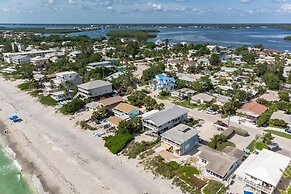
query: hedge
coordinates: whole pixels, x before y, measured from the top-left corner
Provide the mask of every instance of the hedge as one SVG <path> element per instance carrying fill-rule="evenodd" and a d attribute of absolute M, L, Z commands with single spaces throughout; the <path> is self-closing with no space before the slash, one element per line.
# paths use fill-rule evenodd
<path fill-rule="evenodd" d="M 134 136 L 130 134 L 118 134 L 114 136 L 112 136 L 104 137 L 105 143 L 105 147 L 107 147 L 113 154 L 117 154 L 123 150 L 134 138 Z"/>
<path fill-rule="evenodd" d="M 249 135 L 248 131 L 244 130 L 240 128 L 235 127 L 231 127 L 236 134 L 242 136 L 246 137 L 247 136 Z"/>
<path fill-rule="evenodd" d="M 231 136 L 234 132 L 233 128 L 229 127 L 229 128 L 222 132 L 221 135 L 225 136 L 227 139 Z"/>

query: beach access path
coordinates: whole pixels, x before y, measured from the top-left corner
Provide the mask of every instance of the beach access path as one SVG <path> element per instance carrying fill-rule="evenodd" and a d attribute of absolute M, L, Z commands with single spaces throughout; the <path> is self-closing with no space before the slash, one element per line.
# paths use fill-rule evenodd
<path fill-rule="evenodd" d="M 5 81 L 0 77 L 0 119 L 6 124 L 10 131 L 9 137 L 17 151 L 21 152 L 22 158 L 24 158 L 34 166 L 36 175 L 44 182 L 50 193 L 78 194 L 100 194 L 104 193 L 135 194 L 142 194 L 146 192 L 150 194 L 161 194 L 182 193 L 178 188 L 172 188 L 169 180 L 163 180 L 159 178 L 155 178 L 153 174 L 146 172 L 138 164 L 138 160 L 129 160 L 122 156 L 116 156 L 110 153 L 104 146 L 104 142 L 99 138 L 93 137 L 92 132 L 82 130 L 68 117 L 56 112 L 56 110 L 42 105 L 34 98 L 17 88 L 17 82 Z M 24 120 L 18 123 L 11 123 L 7 117 L 16 114 Z"/>

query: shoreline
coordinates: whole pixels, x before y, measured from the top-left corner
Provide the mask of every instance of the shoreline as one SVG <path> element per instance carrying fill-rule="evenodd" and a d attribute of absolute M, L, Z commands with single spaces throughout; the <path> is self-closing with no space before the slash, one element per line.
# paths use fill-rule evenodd
<path fill-rule="evenodd" d="M 10 125 L 6 118 L 2 121 L 10 128 L 9 138 L 11 147 L 19 154 L 17 158 L 23 166 L 23 171 L 30 180 L 29 172 L 36 175 L 43 184 L 43 188 L 50 193 L 66 193 L 87 194 L 104 193 L 109 194 L 124 193 L 133 194 L 146 192 L 164 194 L 181 193 L 180 189 L 172 186 L 170 181 L 155 177 L 153 174 L 144 172 L 142 168 L 137 166 L 137 162 L 114 155 L 105 148 L 103 139 L 95 138 L 89 131 L 85 132 L 74 123 L 75 120 L 56 112 L 53 108 L 43 106 L 35 99 L 28 94 L 20 90 L 16 87 L 19 81 L 5 80 L 0 76 L 0 90 L 6 93 L 0 93 L 0 117 L 5 118 L 11 114 L 18 114 L 24 121 Z"/>
<path fill-rule="evenodd" d="M 42 178 L 40 174 L 37 170 L 33 163 L 23 156 L 20 149 L 19 149 L 17 144 L 10 135 L 5 133 L 4 130 L 9 129 L 1 119 L 0 122 L 0 140 L 1 138 L 0 145 L 1 149 L 6 153 L 8 158 L 12 161 L 13 164 L 21 174 L 22 175 L 25 182 L 32 192 L 38 194 L 48 194 L 50 193 L 49 188 L 46 183 Z M 37 179 L 36 179 L 32 177 L 37 177 Z M 43 191 L 44 192 L 39 192 L 39 191 Z M 35 185 L 38 184 L 38 186 Z"/>

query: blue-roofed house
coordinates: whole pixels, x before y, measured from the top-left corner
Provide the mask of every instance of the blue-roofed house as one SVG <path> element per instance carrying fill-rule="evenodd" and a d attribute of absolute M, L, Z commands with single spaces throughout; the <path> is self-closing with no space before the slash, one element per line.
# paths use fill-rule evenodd
<path fill-rule="evenodd" d="M 174 90 L 176 80 L 172 77 L 169 77 L 164 74 L 157 74 L 153 80 L 153 86 L 154 90 L 162 91 L 167 90 Z"/>

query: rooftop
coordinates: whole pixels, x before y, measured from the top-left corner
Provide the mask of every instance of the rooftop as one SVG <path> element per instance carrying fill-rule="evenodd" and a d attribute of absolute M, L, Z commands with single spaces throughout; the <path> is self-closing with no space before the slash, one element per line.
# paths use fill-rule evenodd
<path fill-rule="evenodd" d="M 276 187 L 281 179 L 284 170 L 286 169 L 290 162 L 290 158 L 269 150 L 265 149 L 263 149 L 258 155 L 254 154 L 251 154 L 237 170 L 235 173 L 237 175 L 243 177 L 247 174 Z"/>
<path fill-rule="evenodd" d="M 160 111 L 156 113 L 150 115 L 144 118 L 144 120 L 148 120 L 152 121 L 155 125 L 160 126 L 176 118 L 188 113 L 188 110 L 183 108 L 177 107 L 179 106 L 173 106 L 175 107 L 168 108 Z"/>
<path fill-rule="evenodd" d="M 104 106 L 108 106 L 121 102 L 125 101 L 124 100 L 122 97 L 118 96 L 114 96 L 114 97 L 107 98 L 99 101 L 99 103 L 103 105 Z"/>
<path fill-rule="evenodd" d="M 250 102 L 245 104 L 239 109 L 249 111 L 258 115 L 260 115 L 268 110 L 268 108 L 266 106 L 259 104 L 255 102 Z"/>
<path fill-rule="evenodd" d="M 222 152 L 215 150 L 206 146 L 205 146 L 201 148 L 201 153 L 200 151 L 199 157 L 207 160 L 208 162 L 206 166 L 206 168 L 219 175 L 223 177 L 224 177 L 229 170 L 236 161 L 241 159 L 241 153 L 243 156 L 243 151 L 236 149 L 238 148 L 230 148 L 226 147 Z"/>
<path fill-rule="evenodd" d="M 101 87 L 112 85 L 112 83 L 101 80 L 96 80 L 94 81 L 89 82 L 79 85 L 78 86 L 78 87 L 86 90 L 89 90 Z"/>
<path fill-rule="evenodd" d="M 183 124 L 181 124 L 177 126 L 171 129 L 170 129 L 162 134 L 160 135 L 164 138 L 169 139 L 180 145 L 192 138 L 194 136 L 198 135 L 199 131 L 194 129 L 194 128 L 188 126 Z"/>
<path fill-rule="evenodd" d="M 129 113 L 133 110 L 138 108 L 136 108 L 136 107 L 131 105 L 127 103 L 120 103 L 113 109 L 116 109 L 122 112 Z"/>

